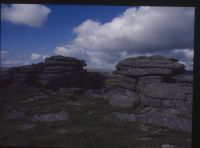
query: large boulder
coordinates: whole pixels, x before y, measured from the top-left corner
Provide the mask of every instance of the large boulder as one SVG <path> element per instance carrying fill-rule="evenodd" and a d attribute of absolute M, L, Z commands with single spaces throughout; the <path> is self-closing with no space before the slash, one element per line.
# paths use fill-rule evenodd
<path fill-rule="evenodd" d="M 149 75 L 176 75 L 184 72 L 184 65 L 177 62 L 179 60 L 170 58 L 165 58 L 161 56 L 149 56 L 151 57 L 146 57 L 130 58 L 120 61 L 116 66 L 117 71 L 114 71 L 114 73 L 131 76 L 133 77 L 137 77 Z"/>
<path fill-rule="evenodd" d="M 139 103 L 139 97 L 137 93 L 137 92 L 132 91 L 127 89 L 120 88 L 116 89 L 116 90 L 110 99 L 109 102 L 110 105 L 115 107 L 124 108 L 131 108 Z"/>
<path fill-rule="evenodd" d="M 11 84 L 12 82 L 12 78 L 10 74 L 8 69 L 4 68 L 0 68 L 0 88 L 6 87 L 7 86 Z"/>
<path fill-rule="evenodd" d="M 137 84 L 136 91 L 140 92 L 143 91 L 144 87 L 148 84 L 158 82 L 162 82 L 164 79 L 164 77 L 160 76 L 144 76 L 139 78 L 138 79 Z"/>
<path fill-rule="evenodd" d="M 37 76 L 38 72 L 37 67 L 34 63 L 33 65 L 22 66 L 18 67 L 14 67 L 9 69 L 9 73 L 12 78 L 12 81 L 15 83 L 17 83 L 21 85 L 22 86 L 36 86 L 37 80 Z"/>
<path fill-rule="evenodd" d="M 44 66 L 42 73 L 39 79 L 39 83 L 43 86 L 47 88 L 51 88 L 53 87 L 57 88 L 64 87 L 81 87 L 82 77 L 84 71 L 83 66 L 87 66 L 86 65 L 85 61 L 79 60 L 75 58 L 71 57 L 66 57 L 58 55 L 59 56 L 53 56 L 45 59 Z"/>
<path fill-rule="evenodd" d="M 177 62 L 178 61 L 177 59 L 167 58 L 160 56 L 149 56 L 151 57 L 146 57 L 140 58 L 142 57 L 134 58 L 130 58 L 120 61 L 116 66 L 117 69 L 125 67 L 138 68 L 165 68 L 175 70 L 176 72 L 180 70 L 180 71 L 184 71 L 184 65 Z"/>
<path fill-rule="evenodd" d="M 156 124 L 176 129 L 184 128 L 186 129 L 190 127 L 190 123 L 192 115 L 192 97 L 193 87 L 192 89 L 193 80 L 192 76 L 186 75 L 183 73 L 185 72 L 184 65 L 179 63 L 177 59 L 171 58 L 167 58 L 160 56 L 153 56 L 147 57 L 141 56 L 139 57 L 134 57 L 126 59 L 121 61 L 116 65 L 116 70 L 112 71 L 116 75 L 117 81 L 117 88 L 114 94 L 110 98 L 110 105 L 116 107 L 131 108 L 136 104 L 140 104 L 146 108 L 149 108 L 149 112 L 153 112 L 154 116 L 149 119 L 156 122 L 152 124 Z M 179 121 L 180 125 L 175 127 L 176 122 L 171 122 L 173 125 L 168 124 L 171 119 Z M 163 112 L 162 115 L 157 118 L 156 115 L 161 112 Z M 185 123 L 181 121 L 188 121 Z M 166 119 L 167 116 L 171 117 Z M 142 117 L 145 115 L 139 115 Z"/>
<path fill-rule="evenodd" d="M 186 95 L 191 94 L 192 92 L 192 87 L 184 86 L 178 84 L 170 83 L 151 83 L 146 85 L 143 92 L 144 94 L 145 95 L 151 98 L 157 99 L 161 99 L 176 100 L 181 100 L 185 99 Z"/>
<path fill-rule="evenodd" d="M 122 88 L 128 89 L 131 90 L 136 90 L 137 81 L 138 80 L 130 77 L 129 77 L 118 75 L 120 76 L 115 77 L 117 78 L 117 85 L 121 87 Z"/>
<path fill-rule="evenodd" d="M 18 84 L 24 88 L 31 87 L 41 87 L 43 88 L 59 90 L 59 88 L 72 88 L 74 87 L 86 89 L 99 89 L 103 87 L 105 77 L 103 76 L 105 75 L 95 72 L 87 72 L 87 70 L 83 68 L 86 64 L 84 60 L 79 60 L 73 57 L 67 57 L 58 55 L 56 56 L 52 56 L 48 58 L 46 58 L 44 62 L 39 63 L 25 66 L 14 67 L 7 69 L 1 69 L 0 82 L 0 88 L 4 88 L 10 85 L 14 84 Z"/>
<path fill-rule="evenodd" d="M 77 67 L 83 67 L 87 65 L 85 62 L 86 61 L 75 59 L 77 58 L 71 57 L 67 57 L 59 55 L 55 56 L 52 56 L 48 58 L 46 58 L 44 64 L 47 65 L 63 65 Z"/>

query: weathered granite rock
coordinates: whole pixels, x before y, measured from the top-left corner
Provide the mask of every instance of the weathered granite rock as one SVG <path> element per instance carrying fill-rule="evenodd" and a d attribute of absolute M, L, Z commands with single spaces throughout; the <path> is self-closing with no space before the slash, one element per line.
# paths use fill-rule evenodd
<path fill-rule="evenodd" d="M 48 122 L 57 121 L 68 120 L 69 118 L 69 113 L 64 111 L 61 112 L 52 114 L 45 114 L 39 115 L 35 115 L 32 117 L 32 121 L 36 122 L 37 121 L 44 121 Z"/>
<path fill-rule="evenodd" d="M 130 68 L 122 69 L 120 68 L 112 73 L 116 74 L 120 74 L 132 77 L 138 77 L 152 75 L 172 75 L 173 73 L 174 72 L 170 69 L 164 68 L 133 68 L 135 69 Z"/>
<path fill-rule="evenodd" d="M 151 57 L 135 58 L 130 58 L 123 60 L 117 64 L 116 68 L 119 69 L 124 67 L 139 68 L 162 68 L 171 69 L 176 72 L 176 73 L 180 71 L 181 73 L 184 72 L 184 65 L 177 62 L 177 59 L 163 58 L 165 57 L 159 56 L 149 56 Z"/>
<path fill-rule="evenodd" d="M 83 71 L 83 68 L 81 67 L 86 66 L 86 65 L 85 61 L 82 61 L 72 57 L 57 56 L 53 56 L 49 58 L 46 58 L 44 64 L 45 65 L 41 76 L 39 82 L 42 86 L 47 87 L 81 87 L 81 83 L 80 83 Z"/>
<path fill-rule="evenodd" d="M 161 148 L 181 148 L 181 147 L 177 145 L 167 144 L 163 144 L 162 143 Z"/>
<path fill-rule="evenodd" d="M 14 67 L 4 70 L 5 71 L 1 70 L 0 84 L 0 88 L 4 88 L 14 83 L 15 83 L 19 84 L 22 88 L 33 87 L 37 87 L 51 89 L 55 89 L 60 90 L 58 89 L 62 87 L 67 88 L 76 87 L 86 89 L 98 89 L 103 87 L 104 80 L 105 78 L 102 74 L 94 72 L 88 72 L 82 67 L 86 66 L 86 65 L 85 61 L 76 59 L 77 58 L 70 57 L 66 57 L 58 55 L 59 56 L 52 56 L 48 58 L 45 59 L 44 64 L 42 61 L 41 63 L 24 66 Z"/>
<path fill-rule="evenodd" d="M 17 119 L 25 117 L 25 113 L 20 111 L 13 110 L 8 116 L 8 119 Z"/>
<path fill-rule="evenodd" d="M 144 123 L 153 124 L 160 126 L 163 126 L 168 128 L 177 130 L 181 131 L 190 132 L 192 131 L 192 120 L 190 119 L 184 119 L 180 117 L 176 117 L 170 114 L 161 113 L 157 112 L 146 112 L 142 114 L 137 114 L 139 115 L 133 114 L 120 113 L 115 112 L 115 113 L 111 114 L 115 117 L 119 118 L 119 120 L 128 122 L 139 121 Z"/>
<path fill-rule="evenodd" d="M 181 100 L 185 99 L 186 95 L 187 95 L 192 93 L 192 89 L 191 87 L 183 86 L 178 84 L 168 83 L 149 83 L 151 84 L 147 84 L 144 89 L 144 95 L 145 95 L 151 98 L 167 99 L 171 100 L 175 99 L 176 100 Z"/>
<path fill-rule="evenodd" d="M 130 108 L 137 104 L 138 104 L 139 100 L 139 98 L 137 92 L 131 91 L 127 89 L 119 88 L 118 88 L 114 94 L 112 96 L 109 101 L 110 105 L 112 106 L 124 108 Z"/>
<path fill-rule="evenodd" d="M 175 83 L 184 83 L 191 84 L 192 86 L 193 82 L 193 76 L 191 75 L 178 75 L 180 76 L 175 76 L 171 78 Z"/>
<path fill-rule="evenodd" d="M 86 66 L 86 65 L 85 61 L 76 59 L 77 58 L 71 57 L 67 57 L 59 55 L 55 56 L 51 56 L 50 58 L 46 58 L 45 61 L 45 63 L 43 64 L 48 65 L 65 65 L 77 67 L 82 67 Z"/>
<path fill-rule="evenodd" d="M 12 78 L 10 74 L 9 75 L 9 70 L 7 69 L 0 68 L 0 88 L 2 88 L 6 86 L 7 86 L 12 83 Z"/>
<path fill-rule="evenodd" d="M 20 129 L 25 130 L 31 129 L 35 127 L 37 125 L 33 124 L 24 124 L 20 126 Z"/>
<path fill-rule="evenodd" d="M 132 90 L 136 90 L 136 88 L 137 80 L 133 78 L 122 76 L 118 76 L 117 81 L 117 83 L 120 87 Z"/>
<path fill-rule="evenodd" d="M 147 57 L 141 56 L 126 59 L 121 61 L 116 65 L 116 70 L 112 72 L 117 76 L 118 81 L 117 82 L 118 88 L 122 88 L 123 93 L 119 91 L 115 91 L 114 95 L 110 99 L 110 105 L 117 107 L 130 108 L 134 106 L 134 101 L 142 105 L 146 108 L 151 108 L 151 110 L 142 114 L 142 115 L 136 119 L 144 120 L 148 119 L 149 124 L 152 120 L 152 124 L 156 124 L 169 127 L 175 129 L 183 129 L 190 132 L 191 123 L 190 123 L 192 115 L 192 95 L 193 87 L 192 89 L 193 80 L 192 76 L 184 75 L 184 65 L 179 63 L 177 59 L 169 58 L 165 58 L 161 56 L 153 56 Z M 155 111 L 154 109 L 160 109 Z M 170 121 L 174 119 L 174 122 Z M 135 117 L 131 119 L 135 119 Z"/>
<path fill-rule="evenodd" d="M 138 78 L 136 89 L 136 91 L 140 92 L 143 91 L 144 87 L 148 84 L 156 82 L 162 82 L 164 78 L 163 76 L 145 76 Z"/>

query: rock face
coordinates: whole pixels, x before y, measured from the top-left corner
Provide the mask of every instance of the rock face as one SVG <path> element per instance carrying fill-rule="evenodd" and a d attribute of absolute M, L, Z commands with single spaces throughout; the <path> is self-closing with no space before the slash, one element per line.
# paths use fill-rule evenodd
<path fill-rule="evenodd" d="M 101 74 L 92 72 L 88 72 L 82 67 L 86 66 L 86 65 L 85 61 L 76 59 L 77 58 L 70 57 L 66 57 L 58 55 L 59 56 L 52 56 L 48 58 L 45 59 L 44 63 L 40 63 L 26 66 L 14 67 L 7 70 L 1 71 L 1 80 L 0 78 L 1 85 L 0 87 L 2 88 L 6 87 L 11 84 L 15 83 L 25 87 L 30 86 L 34 86 L 46 88 L 70 88 L 74 87 L 88 89 L 93 89 L 101 88 L 103 85 L 104 78 Z"/>
<path fill-rule="evenodd" d="M 57 121 L 68 120 L 69 118 L 69 113 L 64 111 L 61 112 L 52 114 L 49 114 L 35 115 L 32 117 L 32 121 L 34 122 L 39 121 L 44 121 L 48 122 Z"/>
<path fill-rule="evenodd" d="M 86 64 L 85 61 L 78 60 L 74 58 L 70 57 L 57 56 L 53 56 L 49 58 L 47 58 L 45 59 L 44 66 L 42 73 L 39 79 L 39 82 L 42 86 L 47 87 L 52 87 L 56 86 L 63 87 L 81 87 L 81 82 L 83 71 L 84 71 L 82 67 L 87 65 Z"/>
<path fill-rule="evenodd" d="M 193 89 L 192 85 L 193 81 L 192 76 L 184 75 L 185 70 L 183 64 L 178 63 L 177 59 L 170 58 L 166 58 L 161 56 L 157 56 L 143 57 L 129 58 L 121 61 L 116 65 L 116 69 L 113 73 L 117 75 L 118 80 L 117 84 L 118 88 L 116 89 L 115 94 L 111 97 L 110 101 L 110 105 L 118 107 L 130 108 L 137 104 L 141 104 L 149 108 L 155 109 L 168 110 L 168 112 L 165 112 L 166 116 L 170 114 L 168 121 L 173 116 L 172 120 L 180 118 L 185 119 L 184 122 L 191 122 L 192 112 L 192 93 Z M 191 124 L 185 123 L 185 125 L 191 126 Z M 176 116 L 172 111 L 172 110 L 176 112 Z M 178 124 L 180 124 L 180 120 L 177 120 Z M 192 129 L 190 128 L 184 128 L 187 129 Z"/>

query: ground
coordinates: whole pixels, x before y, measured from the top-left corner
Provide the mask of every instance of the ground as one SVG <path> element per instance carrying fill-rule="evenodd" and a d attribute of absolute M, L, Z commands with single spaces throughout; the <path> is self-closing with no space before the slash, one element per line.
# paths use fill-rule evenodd
<path fill-rule="evenodd" d="M 184 148 L 190 148 L 191 134 L 189 133 L 181 132 L 147 124 L 136 122 L 122 122 L 112 116 L 112 113 L 116 112 L 129 113 L 138 113 L 143 107 L 128 109 L 123 109 L 113 108 L 109 106 L 108 99 L 91 96 L 87 93 L 75 94 L 71 96 L 67 96 L 66 94 L 57 93 L 45 90 L 41 90 L 40 92 L 23 91 L 15 89 L 10 90 L 0 90 L 0 146 L 63 146 L 69 148 L 136 148 L 160 148 L 164 144 L 168 144 L 177 145 Z M 47 121 L 34 121 L 32 116 L 37 115 L 54 114 L 65 111 L 69 114 L 69 118 L 65 120 Z"/>

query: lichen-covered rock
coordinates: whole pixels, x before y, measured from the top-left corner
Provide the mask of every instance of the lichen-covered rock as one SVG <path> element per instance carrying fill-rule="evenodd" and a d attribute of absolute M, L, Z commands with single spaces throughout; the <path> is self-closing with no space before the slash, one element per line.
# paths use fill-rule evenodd
<path fill-rule="evenodd" d="M 112 96 L 109 101 L 110 105 L 112 106 L 124 108 L 130 108 L 137 104 L 138 104 L 139 100 L 139 96 L 138 96 L 137 92 L 131 91 L 127 89 L 119 88 L 118 88 L 114 94 Z"/>
<path fill-rule="evenodd" d="M 117 79 L 117 85 L 121 86 L 120 87 L 132 90 L 136 90 L 136 88 L 137 80 L 133 78 L 122 76 L 118 76 Z"/>
<path fill-rule="evenodd" d="M 45 59 L 43 71 L 41 76 L 40 77 L 39 83 L 43 86 L 48 88 L 57 87 L 81 87 L 81 83 L 82 75 L 83 71 L 84 71 L 82 67 L 87 65 L 86 64 L 85 61 L 79 60 L 75 58 L 71 57 L 57 56 L 53 56 L 49 58 L 47 58 Z"/>
<path fill-rule="evenodd" d="M 71 57 L 67 57 L 59 55 L 55 56 L 52 56 L 48 58 L 45 59 L 45 63 L 43 64 L 48 65 L 63 65 L 77 67 L 82 67 L 86 66 L 86 65 L 85 61 L 76 59 L 77 58 Z"/>
<path fill-rule="evenodd" d="M 175 83 L 178 83 L 187 84 L 191 86 L 193 85 L 193 75 L 177 75 L 179 76 L 175 76 L 170 79 Z"/>
<path fill-rule="evenodd" d="M 39 63 L 25 66 L 13 67 L 6 70 L 1 70 L 0 84 L 0 88 L 4 88 L 10 85 L 18 83 L 21 87 L 25 88 L 30 87 L 37 87 L 58 90 L 63 87 L 64 88 L 69 88 L 76 87 L 86 89 L 99 89 L 103 87 L 104 80 L 105 78 L 102 74 L 95 72 L 88 72 L 82 67 L 86 66 L 86 65 L 85 61 L 76 59 L 76 58 L 57 55 L 58 56 L 52 56 L 48 58 L 46 58 L 44 62 Z"/>
<path fill-rule="evenodd" d="M 133 77 L 149 76 L 150 75 L 172 75 L 173 73 L 174 72 L 170 69 L 164 68 L 133 68 L 135 69 L 131 68 L 122 68 L 124 69 L 119 69 L 113 72 L 115 74 L 119 74 L 128 76 Z"/>
<path fill-rule="evenodd" d="M 168 114 L 156 111 L 147 111 L 149 112 L 145 112 L 142 114 L 134 114 L 120 113 L 116 112 L 112 114 L 115 117 L 122 121 L 128 122 L 137 121 L 145 123 L 152 124 L 160 126 L 163 126 L 172 129 L 180 131 L 191 132 L 192 130 L 192 120 L 190 119 L 184 119 L 180 117 L 177 117 L 171 114 Z"/>
<path fill-rule="evenodd" d="M 164 78 L 165 77 L 159 76 L 144 76 L 139 78 L 138 79 L 136 89 L 138 92 L 142 92 L 143 91 L 145 86 L 148 84 L 158 82 L 162 82 Z"/>
<path fill-rule="evenodd" d="M 68 120 L 69 118 L 69 113 L 64 111 L 62 111 L 62 112 L 50 114 L 47 114 L 35 115 L 32 117 L 32 121 L 36 122 L 37 121 L 44 121 L 48 122 L 57 121 Z"/>
<path fill-rule="evenodd" d="M 143 93 L 147 96 L 151 98 L 157 99 L 161 99 L 176 100 L 183 100 L 187 97 L 185 96 L 192 93 L 192 87 L 183 86 L 178 84 L 170 83 L 150 83 L 145 86 Z"/>
<path fill-rule="evenodd" d="M 134 101 L 140 104 L 146 108 L 150 108 L 150 111 L 136 118 L 142 120 L 148 120 L 148 123 L 156 124 L 166 126 L 173 129 L 181 129 L 187 131 L 191 131 L 191 123 L 190 123 L 192 115 L 192 97 L 193 87 L 192 89 L 193 80 L 192 76 L 184 75 L 184 65 L 179 63 L 177 59 L 170 58 L 166 58 L 161 56 L 152 56 L 148 57 L 140 56 L 126 59 L 121 61 L 116 65 L 116 70 L 112 71 L 117 77 L 118 81 L 117 86 L 119 88 L 123 88 L 123 93 L 117 92 L 110 98 L 110 105 L 117 107 L 130 108 L 134 106 Z M 170 120 L 175 120 L 173 122 Z M 174 112 L 172 115 L 172 111 Z"/>
<path fill-rule="evenodd" d="M 126 67 L 135 68 L 160 68 L 171 69 L 173 73 L 174 72 L 177 72 L 175 73 L 181 72 L 181 74 L 184 70 L 184 65 L 177 62 L 177 59 L 167 58 L 165 58 L 161 56 L 149 56 L 151 57 L 146 57 L 140 58 L 142 57 L 136 58 L 130 58 L 123 60 L 116 65 L 117 70 L 118 69 Z"/>

